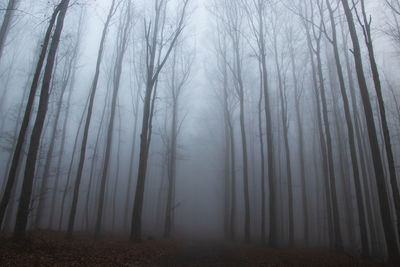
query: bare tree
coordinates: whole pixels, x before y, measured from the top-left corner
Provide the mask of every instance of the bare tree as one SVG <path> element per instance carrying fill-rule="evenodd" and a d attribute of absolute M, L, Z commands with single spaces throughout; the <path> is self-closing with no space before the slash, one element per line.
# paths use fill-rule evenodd
<path fill-rule="evenodd" d="M 141 236 L 141 220 L 143 204 L 145 180 L 146 176 L 148 159 L 148 154 L 151 141 L 152 125 L 153 112 L 156 95 L 156 86 L 160 73 L 169 57 L 184 27 L 184 23 L 187 7 L 189 0 L 184 0 L 178 16 L 179 16 L 177 24 L 172 29 L 170 36 L 164 36 L 166 34 L 166 22 L 165 18 L 167 10 L 168 1 L 164 0 L 154 0 L 154 21 L 145 21 L 146 62 L 146 86 L 144 100 L 140 145 L 139 163 L 136 188 L 132 218 L 130 240 L 140 240 Z M 164 43 L 167 40 L 171 41 Z"/>
<path fill-rule="evenodd" d="M 362 255 L 367 256 L 369 253 L 368 240 L 368 236 L 366 226 L 366 221 L 361 186 L 359 171 L 358 167 L 357 154 L 354 139 L 354 131 L 351 118 L 350 111 L 349 102 L 347 96 L 346 89 L 342 67 L 340 60 L 336 28 L 335 16 L 334 11 L 329 0 L 326 0 L 326 5 L 329 12 L 330 23 L 331 29 L 331 36 L 328 35 L 325 28 L 325 24 L 323 22 L 323 26 L 326 37 L 332 46 L 335 60 L 336 69 L 339 81 L 341 95 L 342 97 L 345 114 L 347 129 L 348 133 L 348 137 L 353 174 L 354 183 L 355 183 L 358 212 L 360 227 L 360 234 L 362 247 L 361 251 Z M 322 9 L 322 3 L 319 7 L 321 12 L 321 16 L 323 16 Z"/>
<path fill-rule="evenodd" d="M 113 91 L 111 105 L 111 113 L 108 125 L 107 133 L 106 138 L 107 142 L 102 174 L 100 190 L 99 195 L 99 203 L 97 216 L 95 230 L 95 234 L 97 237 L 100 233 L 101 222 L 103 210 L 106 181 L 110 158 L 114 126 L 116 108 L 118 93 L 120 85 L 122 70 L 122 65 L 128 42 L 132 23 L 132 18 L 131 1 L 127 1 L 124 7 L 125 13 L 120 22 L 118 30 L 116 58 L 114 69 L 113 78 Z"/>
<path fill-rule="evenodd" d="M 173 201 L 175 198 L 174 194 L 175 190 L 177 155 L 178 143 L 178 139 L 184 118 L 179 118 L 179 110 L 181 98 L 190 74 L 191 67 L 193 60 L 192 61 L 191 51 L 187 51 L 183 50 L 183 45 L 181 41 L 174 47 L 171 62 L 170 78 L 168 84 L 170 103 L 172 110 L 171 115 L 172 115 L 169 138 L 170 139 L 168 151 L 169 152 L 168 173 L 168 191 L 164 230 L 164 237 L 169 237 L 173 226 L 173 222 L 172 220 L 175 204 Z"/>
<path fill-rule="evenodd" d="M 49 96 L 49 91 L 57 49 L 59 44 L 60 38 L 62 31 L 66 14 L 68 8 L 69 0 L 62 0 L 59 5 L 60 12 L 58 16 L 54 34 L 50 46 L 45 69 L 41 91 L 38 110 L 32 132 L 25 169 L 20 201 L 18 206 L 17 217 L 14 232 L 15 237 L 23 237 L 25 233 L 29 211 L 29 207 L 32 190 L 32 187 L 34 179 L 37 155 L 42 131 L 47 111 Z"/>
<path fill-rule="evenodd" d="M 390 135 L 386 112 L 385 105 L 382 92 L 382 87 L 378 68 L 375 57 L 375 53 L 371 33 L 371 23 L 372 21 L 371 16 L 367 17 L 365 6 L 365 1 L 361 0 L 361 10 L 362 18 L 359 17 L 356 7 L 355 9 L 358 21 L 362 28 L 365 42 L 368 52 L 370 66 L 374 83 L 375 90 L 377 97 L 378 105 L 379 109 L 380 119 L 385 147 L 387 161 L 389 169 L 389 174 L 392 194 L 394 202 L 396 218 L 397 218 L 397 227 L 399 236 L 400 238 L 400 194 L 397 180 L 396 169 L 394 161 L 394 157 L 392 149 L 392 143 Z M 397 7 L 399 7 L 399 3 L 397 1 Z M 354 0 L 352 5 L 355 5 Z"/>
<path fill-rule="evenodd" d="M 379 197 L 380 213 L 383 225 L 385 236 L 388 253 L 391 260 L 398 261 L 399 257 L 399 251 L 396 238 L 395 228 L 388 212 L 386 212 L 390 209 L 387 189 L 385 183 L 385 177 L 383 169 L 382 160 L 380 155 L 376 129 L 366 81 L 363 66 L 359 41 L 352 13 L 347 0 L 341 0 L 347 20 L 348 25 L 353 45 L 353 54 L 362 101 L 367 125 L 370 147 L 372 155 L 375 174 L 375 179 Z"/>
<path fill-rule="evenodd" d="M 48 192 L 48 181 L 50 174 L 50 168 L 54 154 L 53 156 L 54 147 L 56 142 L 57 134 L 57 129 L 61 113 L 63 100 L 73 71 L 74 63 L 76 59 L 77 53 L 77 45 L 72 43 L 69 48 L 67 47 L 65 52 L 59 54 L 60 57 L 64 57 L 64 66 L 62 71 L 60 85 L 61 83 L 60 94 L 58 100 L 56 103 L 56 111 L 55 117 L 51 131 L 50 142 L 46 157 L 40 190 L 40 197 L 38 200 L 38 204 L 36 212 L 35 227 L 39 227 L 41 219 L 44 217 L 43 215 L 46 197 L 46 195 Z M 79 42 L 79 37 L 77 38 L 78 42 Z M 68 55 L 72 55 L 69 58 Z"/>
<path fill-rule="evenodd" d="M 47 54 L 47 50 L 49 43 L 51 35 L 52 30 L 54 26 L 57 16 L 60 10 L 60 5 L 58 5 L 54 11 L 50 20 L 44 39 L 42 47 L 31 86 L 26 106 L 24 115 L 18 136 L 15 148 L 13 154 L 10 168 L 8 174 L 6 186 L 1 200 L 0 207 L 0 227 L 2 223 L 4 218 L 4 214 L 8 204 L 13 186 L 18 175 L 16 175 L 24 141 L 29 124 L 30 118 L 38 85 L 43 66 L 44 61 Z"/>

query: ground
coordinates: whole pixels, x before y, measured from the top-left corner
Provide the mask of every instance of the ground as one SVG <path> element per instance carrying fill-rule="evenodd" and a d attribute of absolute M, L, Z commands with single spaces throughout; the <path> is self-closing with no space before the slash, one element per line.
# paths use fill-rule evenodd
<path fill-rule="evenodd" d="M 293 249 L 271 249 L 256 245 L 248 245 L 217 242 L 170 240 L 149 240 L 136 243 L 114 239 L 104 238 L 96 240 L 86 235 L 76 235 L 73 240 L 64 240 L 64 234 L 50 231 L 36 231 L 28 234 L 27 238 L 23 240 L 14 240 L 6 235 L 0 236 L 0 266 L 115 266 L 150 267 L 185 266 L 304 266 L 390 266 L 376 260 L 363 260 L 348 254 L 340 254 L 319 250 Z"/>

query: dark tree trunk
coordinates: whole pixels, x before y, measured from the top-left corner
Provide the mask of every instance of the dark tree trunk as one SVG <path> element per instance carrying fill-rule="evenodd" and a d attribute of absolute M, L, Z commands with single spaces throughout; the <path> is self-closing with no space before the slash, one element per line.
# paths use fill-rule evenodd
<path fill-rule="evenodd" d="M 30 118 L 31 113 L 34 102 L 37 89 L 43 64 L 47 53 L 47 48 L 49 43 L 52 30 L 56 20 L 58 14 L 60 10 L 60 6 L 58 6 L 53 13 L 52 17 L 49 23 L 44 39 L 41 52 L 38 60 L 29 95 L 28 97 L 28 101 L 26 105 L 25 112 L 19 133 L 17 141 L 13 155 L 10 169 L 9 169 L 6 186 L 1 200 L 0 207 L 0 228 L 4 218 L 4 214 L 8 204 L 13 186 L 17 177 L 16 175 L 24 141 L 29 124 Z"/>
<path fill-rule="evenodd" d="M 364 191 L 365 208 L 368 220 L 371 248 L 371 252 L 378 252 L 377 243 L 377 234 L 375 226 L 374 219 L 371 202 L 373 201 L 370 195 L 370 191 L 368 185 L 371 178 L 367 166 L 366 158 L 368 157 L 364 149 L 360 130 L 359 121 L 358 107 L 356 102 L 355 89 L 354 84 L 347 47 L 346 46 L 344 52 L 345 56 L 346 66 L 349 83 L 350 98 L 352 105 L 352 112 L 355 134 L 357 142 L 358 152 L 360 162 L 361 174 Z"/>
<path fill-rule="evenodd" d="M 122 108 L 118 107 L 118 127 L 119 125 L 118 132 L 118 137 L 117 156 L 117 168 L 115 178 L 113 194 L 113 198 L 112 203 L 113 207 L 112 224 L 112 230 L 116 229 L 115 228 L 116 210 L 117 210 L 116 206 L 118 185 L 120 173 L 120 164 L 121 144 L 121 130 L 122 132 L 121 123 L 122 123 L 121 116 L 121 109 Z"/>
<path fill-rule="evenodd" d="M 28 153 L 24 176 L 21 193 L 20 201 L 18 206 L 17 217 L 14 232 L 14 237 L 24 237 L 28 218 L 30 200 L 34 178 L 37 154 L 43 127 L 47 111 L 49 95 L 49 90 L 57 49 L 58 47 L 66 13 L 68 8 L 69 0 L 64 0 L 59 4 L 60 10 L 58 17 L 55 30 L 49 50 L 47 61 L 43 78 L 38 110 L 32 132 Z"/>
<path fill-rule="evenodd" d="M 17 4 L 19 0 L 9 0 L 2 24 L 0 28 L 0 61 L 3 54 L 3 51 L 4 49 L 7 36 L 10 26 L 11 20 Z"/>
<path fill-rule="evenodd" d="M 361 246 L 362 244 L 361 253 L 364 257 L 365 256 L 369 255 L 368 236 L 366 225 L 366 220 L 365 216 L 363 199 L 361 187 L 360 176 L 358 166 L 357 155 L 356 148 L 354 140 L 354 131 L 351 118 L 349 103 L 347 96 L 345 84 L 342 67 L 340 62 L 340 58 L 337 39 L 336 26 L 334 17 L 334 13 L 330 5 L 329 0 L 326 0 L 327 6 L 329 10 L 329 14 L 330 18 L 332 34 L 332 43 L 337 73 L 339 80 L 340 89 L 342 97 L 348 134 L 350 153 L 353 173 L 353 177 L 355 185 L 356 193 L 358 215 L 359 217 L 360 228 Z"/>
<path fill-rule="evenodd" d="M 375 58 L 372 36 L 371 35 L 371 20 L 367 17 L 365 9 L 365 5 L 364 0 L 361 0 L 362 12 L 364 24 L 363 27 L 364 37 L 368 52 L 371 70 L 378 102 L 379 109 L 380 119 L 384 140 L 386 150 L 386 154 L 389 170 L 391 190 L 394 202 L 397 225 L 397 231 L 400 238 L 400 196 L 396 173 L 396 169 L 394 161 L 393 151 L 392 150 L 391 139 L 386 114 L 385 106 L 382 93 L 382 88 L 377 64 Z"/>
<path fill-rule="evenodd" d="M 61 112 L 63 100 L 72 70 L 72 66 L 73 60 L 71 59 L 68 67 L 64 68 L 64 73 L 65 77 L 63 77 L 61 89 L 61 94 L 57 103 L 57 108 L 55 118 L 51 135 L 49 148 L 47 154 L 42 177 L 42 181 L 40 187 L 40 196 L 38 200 L 38 204 L 36 214 L 35 222 L 34 224 L 36 228 L 40 227 L 40 223 L 43 217 L 46 195 L 48 192 L 48 181 L 50 173 L 50 168 L 53 157 L 53 152 L 56 139 L 57 129 L 58 124 Z"/>
<path fill-rule="evenodd" d="M 389 258 L 394 261 L 398 261 L 400 257 L 396 237 L 397 237 L 393 223 L 388 212 L 390 208 L 389 203 L 388 194 L 385 182 L 385 178 L 383 169 L 382 160 L 380 156 L 379 147 L 373 113 L 369 97 L 368 89 L 364 73 L 360 47 L 353 17 L 347 0 L 340 0 L 344 9 L 353 45 L 353 53 L 359 86 L 362 99 L 367 126 L 371 152 L 373 158 L 373 162 L 375 173 L 375 177 L 379 198 L 380 210 L 385 236 Z"/>
<path fill-rule="evenodd" d="M 138 171 L 132 217 L 130 240 L 135 241 L 139 241 L 141 238 L 141 221 L 143 205 L 145 180 L 146 176 L 149 150 L 151 139 L 153 113 L 155 104 L 156 94 L 156 89 L 159 73 L 163 68 L 182 31 L 183 23 L 184 18 L 188 1 L 185 0 L 180 15 L 179 21 L 175 32 L 164 56 L 161 61 L 161 53 L 158 54 L 158 62 L 156 62 L 156 55 L 160 48 L 158 42 L 157 38 L 159 34 L 160 20 L 161 12 L 166 12 L 163 2 L 156 1 L 155 6 L 155 20 L 153 24 L 146 26 L 147 66 L 146 81 L 146 85 L 143 110 L 142 125 L 140 140 L 140 147 Z M 152 31 L 152 36 L 150 37 L 151 29 Z"/>
<path fill-rule="evenodd" d="M 329 173 L 330 196 L 332 207 L 333 230 L 334 232 L 334 249 L 338 251 L 342 251 L 343 247 L 340 227 L 338 205 L 336 187 L 336 179 L 334 167 L 333 155 L 329 122 L 328 115 L 327 105 L 326 101 L 324 80 L 322 66 L 320 50 L 320 42 L 318 42 L 316 51 L 317 63 L 318 74 L 319 80 L 319 85 L 322 107 L 323 120 L 324 122 L 326 138 Z"/>
<path fill-rule="evenodd" d="M 77 39 L 73 50 L 69 68 L 71 72 L 71 77 L 70 88 L 66 105 L 64 119 L 62 129 L 61 143 L 60 148 L 58 160 L 56 169 L 54 186 L 52 196 L 48 226 L 49 230 L 51 228 L 53 221 L 56 203 L 57 192 L 59 185 L 61 173 L 61 167 L 65 149 L 65 144 L 67 129 L 68 120 L 70 113 L 71 100 L 74 87 L 77 67 L 77 59 L 81 38 L 82 23 L 83 15 L 83 10 L 80 16 L 78 29 L 77 34 Z"/>

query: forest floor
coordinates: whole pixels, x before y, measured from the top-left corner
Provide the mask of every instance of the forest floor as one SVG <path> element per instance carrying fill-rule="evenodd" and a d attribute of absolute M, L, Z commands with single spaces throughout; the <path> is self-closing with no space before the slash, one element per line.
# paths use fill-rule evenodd
<path fill-rule="evenodd" d="M 391 266 L 379 261 L 371 260 L 365 260 L 346 254 L 339 254 L 321 250 L 301 249 L 271 249 L 256 245 L 231 244 L 215 242 L 211 242 L 168 240 L 149 240 L 138 243 L 105 238 L 96 240 L 86 235 L 76 235 L 73 240 L 65 240 L 63 233 L 47 231 L 35 231 L 30 233 L 25 240 L 14 240 L 6 235 L 0 236 L 0 266 L 115 266 L 150 267 L 185 266 L 270 266 L 366 266 Z"/>

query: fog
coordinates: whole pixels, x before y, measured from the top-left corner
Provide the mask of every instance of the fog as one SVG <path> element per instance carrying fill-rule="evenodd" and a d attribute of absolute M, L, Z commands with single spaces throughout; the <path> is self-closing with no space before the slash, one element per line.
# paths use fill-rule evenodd
<path fill-rule="evenodd" d="M 21 237 L 29 230 L 44 229 L 65 232 L 68 239 L 82 232 L 95 236 L 114 236 L 135 241 L 165 237 L 195 240 L 226 240 L 261 244 L 273 247 L 317 247 L 379 257 L 399 257 L 399 236 L 400 196 L 398 186 L 400 148 L 399 33 L 400 5 L 398 0 L 377 1 L 317 0 L 308 1 L 286 0 L 137 0 L 55 0 L 49 1 L 1 0 L 0 5 L 1 24 L 0 35 L 0 162 L 1 230 Z"/>

